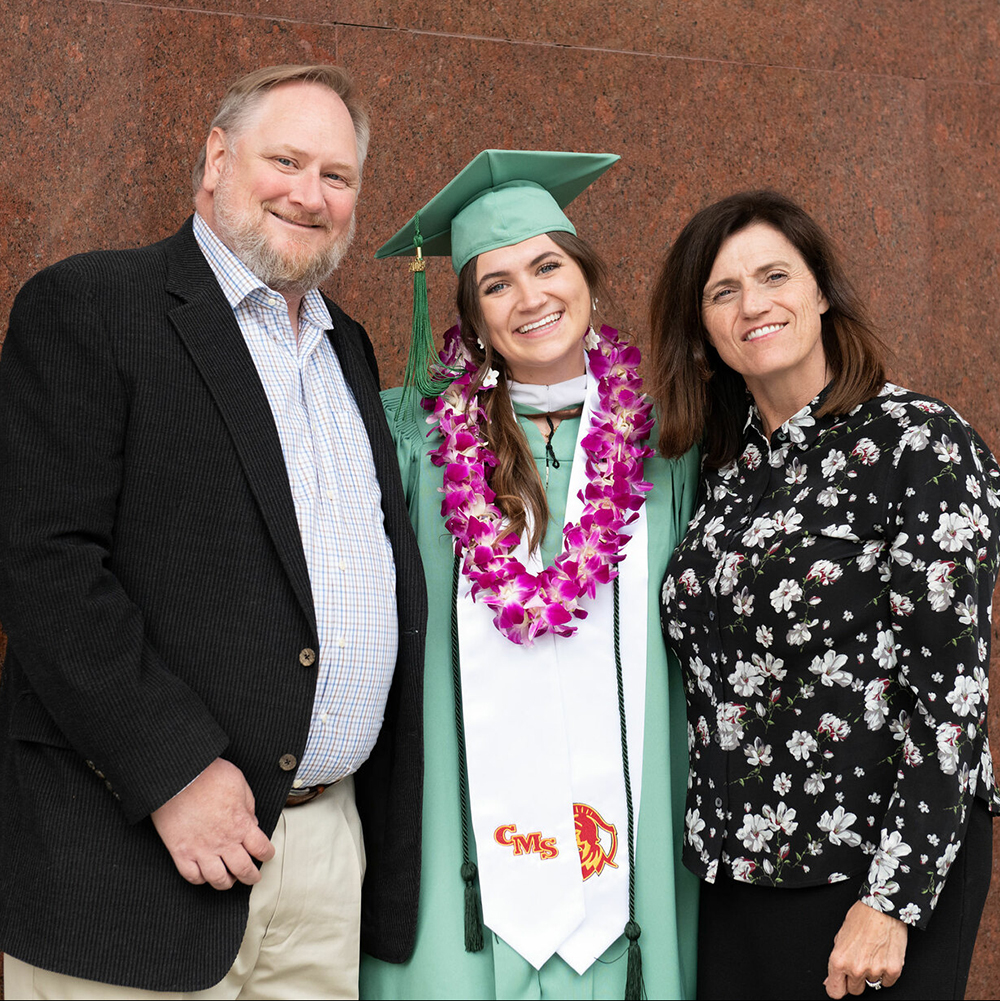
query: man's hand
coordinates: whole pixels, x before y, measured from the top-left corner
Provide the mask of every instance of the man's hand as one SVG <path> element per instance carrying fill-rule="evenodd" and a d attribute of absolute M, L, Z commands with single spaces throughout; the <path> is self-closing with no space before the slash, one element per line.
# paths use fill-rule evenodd
<path fill-rule="evenodd" d="M 850 908 L 843 924 L 835 937 L 834 947 L 828 963 L 828 975 L 824 983 L 828 995 L 835 999 L 842 998 L 848 992 L 854 995 L 862 994 L 867 980 L 873 983 L 880 980 L 883 986 L 890 987 L 896 982 L 902 970 L 906 950 L 908 931 L 906 925 L 896 918 L 876 910 L 859 901 Z"/>
<path fill-rule="evenodd" d="M 249 885 L 259 881 L 260 873 L 253 860 L 267 861 L 274 856 L 274 847 L 257 825 L 253 794 L 240 769 L 222 758 L 217 758 L 191 783 L 151 814 L 151 818 L 181 875 L 192 884 L 208 883 L 218 890 L 230 889 L 237 880 Z"/>

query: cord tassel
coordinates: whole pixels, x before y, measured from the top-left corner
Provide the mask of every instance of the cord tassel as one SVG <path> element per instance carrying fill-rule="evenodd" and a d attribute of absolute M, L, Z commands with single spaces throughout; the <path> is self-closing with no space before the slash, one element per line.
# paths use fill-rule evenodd
<path fill-rule="evenodd" d="M 628 952 L 625 991 L 625 1001 L 641 1001 L 645 996 L 645 991 L 642 974 L 642 962 L 641 949 L 638 941 L 641 934 L 641 929 L 637 922 L 630 920 L 626 925 L 625 934 L 629 941 Z"/>
<path fill-rule="evenodd" d="M 414 388 L 421 398 L 436 398 L 450 385 L 452 378 L 433 380 L 428 367 L 437 355 L 430 321 L 426 280 L 426 265 L 421 249 L 423 241 L 419 226 L 419 212 L 414 217 L 415 234 L 414 243 L 416 256 L 410 267 L 413 274 L 413 306 L 410 348 L 403 381 L 404 388 L 395 416 L 398 423 L 401 414 L 408 410 L 408 402 Z"/>
<path fill-rule="evenodd" d="M 477 866 L 470 860 L 469 843 L 469 830 L 468 783 L 462 708 L 457 601 L 461 561 L 461 557 L 457 551 L 453 560 L 451 632 L 452 636 L 452 664 L 455 720 L 459 762 L 459 803 L 463 860 L 460 872 L 465 885 L 464 896 L 465 909 L 464 924 L 465 950 L 469 952 L 483 951 L 484 941 L 477 876 Z"/>
<path fill-rule="evenodd" d="M 462 877 L 465 882 L 465 919 L 464 923 L 465 947 L 466 952 L 478 952 L 483 950 L 484 946 L 483 930 L 480 915 L 480 904 L 478 887 L 476 878 L 477 870 L 475 863 L 469 861 L 462 864 L 461 871 Z"/>

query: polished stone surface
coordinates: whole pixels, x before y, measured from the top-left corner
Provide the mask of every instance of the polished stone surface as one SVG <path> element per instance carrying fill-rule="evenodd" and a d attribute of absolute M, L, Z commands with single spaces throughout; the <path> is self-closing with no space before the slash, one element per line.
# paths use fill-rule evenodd
<path fill-rule="evenodd" d="M 357 242 L 328 290 L 371 331 L 387 385 L 400 380 L 410 319 L 410 276 L 404 261 L 374 262 L 373 251 L 478 150 L 493 146 L 611 150 L 623 159 L 572 206 L 571 217 L 608 260 L 617 306 L 607 314 L 644 342 L 648 291 L 663 251 L 692 211 L 734 190 L 772 185 L 800 200 L 838 238 L 851 274 L 896 354 L 892 372 L 900 382 L 953 403 L 999 450 L 1000 224 L 1000 5 L 994 0 L 859 3 L 854 0 L 638 0 L 628 6 L 573 0 L 556 5 L 395 0 L 178 0 L 158 5 L 99 0 L 13 0 L 0 11 L 4 96 L 0 104 L 0 310 L 6 313 L 19 285 L 48 262 L 94 247 L 139 245 L 171 233 L 191 210 L 190 168 L 215 106 L 229 80 L 268 62 L 341 61 L 352 70 L 373 108 L 376 128 L 359 205 Z M 984 917 L 968 997 L 1000 997 L 1000 879 Z M 429 267 L 432 313 L 437 330 L 451 322 L 454 280 L 448 261 Z"/>

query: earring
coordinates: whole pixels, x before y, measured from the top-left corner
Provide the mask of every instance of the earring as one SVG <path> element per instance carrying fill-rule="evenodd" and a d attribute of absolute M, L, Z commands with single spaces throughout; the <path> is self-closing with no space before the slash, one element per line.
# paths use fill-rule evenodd
<path fill-rule="evenodd" d="M 479 349 L 485 353 L 486 349 L 484 344 L 481 339 L 482 338 L 477 337 L 477 344 Z"/>

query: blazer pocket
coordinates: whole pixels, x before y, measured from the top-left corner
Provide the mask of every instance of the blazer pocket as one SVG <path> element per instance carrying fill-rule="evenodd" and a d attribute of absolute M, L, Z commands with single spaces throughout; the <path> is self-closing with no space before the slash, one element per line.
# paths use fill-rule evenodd
<path fill-rule="evenodd" d="M 72 746 L 58 727 L 35 693 L 28 691 L 21 694 L 15 702 L 11 718 L 9 733 L 10 739 L 39 743 L 72 750 Z"/>

